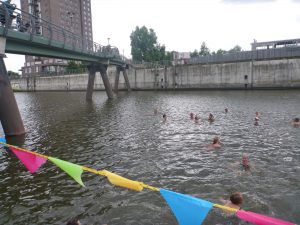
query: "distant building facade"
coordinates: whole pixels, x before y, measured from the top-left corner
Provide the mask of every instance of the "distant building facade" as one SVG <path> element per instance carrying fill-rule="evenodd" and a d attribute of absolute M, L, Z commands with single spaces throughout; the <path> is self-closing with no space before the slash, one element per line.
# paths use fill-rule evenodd
<path fill-rule="evenodd" d="M 260 42 L 256 42 L 258 41 L 254 39 L 254 41 L 255 42 L 251 43 L 251 47 L 252 51 L 266 49 L 282 48 L 287 47 L 299 47 L 300 45 L 300 39 L 294 39 L 278 40 L 274 41 Z"/>
<path fill-rule="evenodd" d="M 180 65 L 188 63 L 187 62 L 187 60 L 191 58 L 190 56 L 190 52 L 180 52 L 172 51 L 171 54 L 172 59 L 172 63 L 173 65 L 177 65 L 180 64 Z"/>
<path fill-rule="evenodd" d="M 77 35 L 81 36 L 85 41 L 92 43 L 93 39 L 92 25 L 91 4 L 91 0 L 20 0 L 22 10 L 31 14 L 39 18 L 43 19 L 66 29 L 72 32 Z M 65 71 L 65 69 L 68 64 L 68 60 L 50 58 L 33 56 L 26 55 L 24 67 L 22 67 L 22 76 L 30 76 L 36 74 L 48 73 L 50 74 Z M 43 28 L 39 26 L 39 22 L 37 19 L 35 26 L 36 33 L 42 35 L 47 36 L 46 30 L 43 35 Z"/>

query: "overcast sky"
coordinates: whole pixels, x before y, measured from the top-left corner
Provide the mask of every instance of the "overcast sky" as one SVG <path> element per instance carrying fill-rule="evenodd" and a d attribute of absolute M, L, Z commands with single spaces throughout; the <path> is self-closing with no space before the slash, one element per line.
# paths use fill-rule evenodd
<path fill-rule="evenodd" d="M 107 38 L 110 38 L 110 44 L 119 48 L 121 54 L 124 50 L 126 57 L 130 57 L 130 35 L 137 25 L 140 27 L 144 25 L 148 28 L 154 29 L 158 38 L 158 42 L 166 46 L 167 51 L 191 52 L 199 48 L 204 40 L 211 51 L 215 51 L 221 48 L 226 50 L 230 49 L 236 45 L 240 45 L 243 50 L 250 50 L 250 44 L 255 39 L 258 41 L 265 41 L 300 38 L 300 0 L 91 0 L 92 6 L 93 33 L 94 41 L 103 45 L 108 43 Z M 18 71 L 24 62 L 24 56 L 9 55 L 5 61 L 8 70 Z M 13 0 L 13 2 L 19 6 L 19 0 Z"/>

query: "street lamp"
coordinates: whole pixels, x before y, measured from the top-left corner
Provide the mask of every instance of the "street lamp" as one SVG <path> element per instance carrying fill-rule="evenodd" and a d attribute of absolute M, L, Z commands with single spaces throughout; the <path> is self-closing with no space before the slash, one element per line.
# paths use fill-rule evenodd
<path fill-rule="evenodd" d="M 75 14 L 74 12 L 69 12 L 71 11 L 67 12 L 67 16 L 68 15 L 70 19 L 70 24 L 71 22 L 70 26 L 71 24 L 71 31 L 73 32 L 74 31 L 73 26 L 73 18 Z"/>
<path fill-rule="evenodd" d="M 107 38 L 108 42 L 108 46 L 109 44 L 110 38 Z"/>

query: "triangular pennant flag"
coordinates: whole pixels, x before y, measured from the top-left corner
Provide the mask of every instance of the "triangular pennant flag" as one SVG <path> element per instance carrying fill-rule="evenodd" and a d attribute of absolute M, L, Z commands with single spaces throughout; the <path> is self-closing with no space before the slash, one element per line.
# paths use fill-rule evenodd
<path fill-rule="evenodd" d="M 281 220 L 274 218 L 262 215 L 248 211 L 240 210 L 236 213 L 239 218 L 248 222 L 258 225 L 297 225 L 294 223 L 292 223 Z"/>
<path fill-rule="evenodd" d="M 42 165 L 47 161 L 47 158 L 44 158 L 30 153 L 21 151 L 12 147 L 10 147 L 8 148 L 14 152 L 14 153 L 25 166 L 31 173 L 35 173 L 40 167 Z"/>
<path fill-rule="evenodd" d="M 105 170 L 103 170 L 103 171 L 110 182 L 111 183 L 114 185 L 130 189 L 137 191 L 139 191 L 143 190 L 143 187 L 141 183 L 136 181 L 131 180 L 120 176 L 118 175 Z"/>
<path fill-rule="evenodd" d="M 6 141 L 5 137 L 0 137 L 0 142 L 1 142 L 6 143 Z M 0 147 L 1 146 L 3 145 L 0 143 Z"/>
<path fill-rule="evenodd" d="M 81 179 L 81 175 L 83 172 L 82 166 L 77 165 L 72 163 L 55 158 L 51 157 L 48 157 L 48 159 L 56 165 L 63 170 L 75 180 L 80 184 L 80 185 L 85 186 L 82 181 Z"/>
<path fill-rule="evenodd" d="M 178 193 L 163 189 L 160 189 L 160 192 L 172 210 L 176 217 L 179 224 L 182 225 L 201 225 L 205 218 L 208 213 L 213 206 L 213 203 L 197 198 L 191 196 Z"/>

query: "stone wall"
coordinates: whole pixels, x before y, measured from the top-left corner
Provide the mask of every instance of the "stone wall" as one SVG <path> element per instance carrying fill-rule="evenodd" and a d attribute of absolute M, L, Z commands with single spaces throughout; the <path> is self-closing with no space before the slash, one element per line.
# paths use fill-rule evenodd
<path fill-rule="evenodd" d="M 139 69 L 130 68 L 128 71 L 128 76 L 132 90 L 162 90 L 166 89 L 170 90 L 179 89 L 231 89 L 260 88 L 300 88 L 300 59 L 280 59 L 282 60 L 260 61 L 254 61 L 217 64 L 181 65 L 171 67 L 146 69 L 141 68 Z M 15 90 L 28 91 L 66 91 L 70 90 L 75 91 L 79 90 L 82 91 L 86 90 L 88 79 L 88 74 L 79 74 L 75 75 L 71 75 L 47 77 L 25 78 L 10 81 Z M 94 90 L 104 90 L 104 86 L 100 74 L 96 73 Z M 108 74 L 112 88 L 114 85 L 115 73 L 115 68 L 111 67 L 108 71 Z M 124 90 L 126 86 L 121 71 L 119 82 L 119 89 Z"/>

